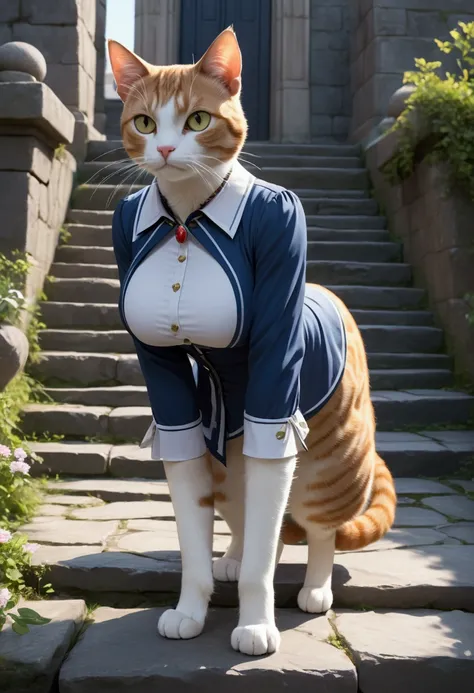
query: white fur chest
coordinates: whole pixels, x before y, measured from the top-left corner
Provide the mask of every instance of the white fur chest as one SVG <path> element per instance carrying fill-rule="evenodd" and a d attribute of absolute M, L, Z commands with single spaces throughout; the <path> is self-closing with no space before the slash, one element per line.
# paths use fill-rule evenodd
<path fill-rule="evenodd" d="M 143 343 L 153 346 L 172 346 L 190 342 L 209 347 L 221 348 L 229 346 L 235 331 L 237 320 L 237 307 L 233 288 L 225 272 L 215 259 L 190 234 L 185 244 L 179 244 L 172 234 L 156 247 L 135 270 L 128 284 L 124 299 L 124 314 L 130 330 Z"/>

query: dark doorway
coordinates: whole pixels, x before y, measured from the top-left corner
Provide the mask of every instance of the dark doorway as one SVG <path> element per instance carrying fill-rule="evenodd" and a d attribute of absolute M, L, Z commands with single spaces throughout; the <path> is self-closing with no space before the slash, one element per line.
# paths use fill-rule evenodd
<path fill-rule="evenodd" d="M 271 0 L 182 0 L 181 13 L 180 62 L 188 64 L 199 59 L 218 34 L 229 25 L 233 24 L 243 54 L 242 99 L 244 110 L 249 123 L 249 140 L 265 141 L 269 138 L 270 55 L 271 25 Z"/>

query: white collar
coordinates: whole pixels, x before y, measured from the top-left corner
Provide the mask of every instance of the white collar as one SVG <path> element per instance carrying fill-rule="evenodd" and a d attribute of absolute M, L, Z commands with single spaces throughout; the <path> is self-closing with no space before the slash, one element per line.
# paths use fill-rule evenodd
<path fill-rule="evenodd" d="M 237 160 L 233 165 L 231 173 L 228 180 L 223 188 L 201 211 L 212 221 L 232 238 L 234 237 L 244 210 L 246 202 L 256 178 L 244 168 Z M 173 220 L 163 205 L 156 182 L 145 189 L 139 204 L 134 226 L 133 239 L 163 218 Z"/>

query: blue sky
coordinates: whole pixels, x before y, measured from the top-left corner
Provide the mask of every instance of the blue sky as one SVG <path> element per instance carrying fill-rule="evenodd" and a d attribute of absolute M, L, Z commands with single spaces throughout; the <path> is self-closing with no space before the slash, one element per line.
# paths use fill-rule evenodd
<path fill-rule="evenodd" d="M 127 47 L 133 50 L 134 44 L 134 12 L 135 0 L 107 0 L 106 38 L 112 38 L 118 41 Z M 107 56 L 107 71 L 111 70 L 110 69 Z"/>

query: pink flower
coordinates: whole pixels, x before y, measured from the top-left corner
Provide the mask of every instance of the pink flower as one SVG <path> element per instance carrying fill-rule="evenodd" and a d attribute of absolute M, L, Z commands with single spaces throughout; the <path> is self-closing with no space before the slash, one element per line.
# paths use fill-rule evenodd
<path fill-rule="evenodd" d="M 27 454 L 23 448 L 18 448 L 14 450 L 14 455 L 17 460 L 24 461 L 27 456 Z"/>
<path fill-rule="evenodd" d="M 10 448 L 4 445 L 0 445 L 0 456 L 6 457 L 10 457 L 11 453 L 11 452 Z"/>
<path fill-rule="evenodd" d="M 10 464 L 10 471 L 13 473 L 21 473 L 25 475 L 29 474 L 30 467 L 27 463 L 22 460 L 17 459 Z"/>
<path fill-rule="evenodd" d="M 4 589 L 0 589 L 0 608 L 5 608 L 9 601 L 10 601 L 11 595 L 10 591 L 6 588 L 2 588 Z"/>
<path fill-rule="evenodd" d="M 40 548 L 39 544 L 35 543 L 26 543 L 23 548 L 24 548 L 24 551 L 33 554 Z"/>
<path fill-rule="evenodd" d="M 6 543 L 10 540 L 12 536 L 11 532 L 7 530 L 0 529 L 0 544 L 2 544 Z"/>

